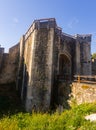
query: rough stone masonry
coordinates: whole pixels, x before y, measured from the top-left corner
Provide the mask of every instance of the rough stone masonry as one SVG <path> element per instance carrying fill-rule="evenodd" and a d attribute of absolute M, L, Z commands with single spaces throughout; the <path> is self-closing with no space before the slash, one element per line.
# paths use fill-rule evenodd
<path fill-rule="evenodd" d="M 66 84 L 68 82 L 72 81 L 73 75 L 79 75 L 77 74 L 86 75 L 91 75 L 91 55 L 90 51 L 91 41 L 91 35 L 89 34 L 80 35 L 78 34 L 74 36 L 64 33 L 63 33 L 61 28 L 57 26 L 56 21 L 53 17 L 48 19 L 43 19 L 35 20 L 28 30 L 21 38 L 17 45 L 9 49 L 9 54 L 4 53 L 4 48 L 0 47 L 0 84 L 5 84 L 13 82 L 16 82 L 16 88 L 19 92 L 19 93 L 27 111 L 32 111 L 32 107 L 33 108 L 40 110 L 48 110 L 51 105 L 54 104 L 54 106 L 60 102 L 61 102 L 62 105 L 62 99 L 60 99 L 64 93 L 66 96 L 66 92 L 62 93 L 62 87 L 60 88 L 59 86 L 62 82 Z"/>

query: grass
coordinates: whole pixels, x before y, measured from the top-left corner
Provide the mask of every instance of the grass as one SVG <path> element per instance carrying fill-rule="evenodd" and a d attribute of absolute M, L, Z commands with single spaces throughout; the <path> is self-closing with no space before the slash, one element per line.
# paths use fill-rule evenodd
<path fill-rule="evenodd" d="M 52 113 L 54 114 L 46 113 L 34 113 L 34 112 L 31 114 L 23 112 L 13 113 L 11 115 L 11 111 L 8 113 L 2 116 L 1 120 L 0 121 L 0 130 L 96 130 L 96 122 L 92 122 L 85 120 L 85 116 L 92 113 L 96 113 L 96 103 L 92 103 L 90 104 L 86 103 L 81 105 L 72 107 L 70 110 L 63 110 L 65 111 L 60 114 L 58 112 Z"/>

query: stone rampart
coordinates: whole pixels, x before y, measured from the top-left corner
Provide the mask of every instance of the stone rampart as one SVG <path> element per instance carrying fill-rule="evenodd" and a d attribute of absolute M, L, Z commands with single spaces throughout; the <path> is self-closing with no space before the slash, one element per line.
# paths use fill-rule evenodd
<path fill-rule="evenodd" d="M 9 49 L 9 53 L 3 53 L 2 58 L 2 68 L 0 74 L 0 84 L 4 84 L 11 83 L 16 81 L 16 75 L 18 64 L 18 60 L 19 48 L 18 43 L 17 45 Z"/>

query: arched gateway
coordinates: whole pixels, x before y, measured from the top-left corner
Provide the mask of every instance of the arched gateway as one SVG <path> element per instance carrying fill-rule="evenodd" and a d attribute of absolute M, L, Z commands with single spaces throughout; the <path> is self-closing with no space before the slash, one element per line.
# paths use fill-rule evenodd
<path fill-rule="evenodd" d="M 70 81 L 71 79 L 71 57 L 65 53 L 61 54 L 59 56 L 59 78 L 64 80 L 65 81 Z"/>

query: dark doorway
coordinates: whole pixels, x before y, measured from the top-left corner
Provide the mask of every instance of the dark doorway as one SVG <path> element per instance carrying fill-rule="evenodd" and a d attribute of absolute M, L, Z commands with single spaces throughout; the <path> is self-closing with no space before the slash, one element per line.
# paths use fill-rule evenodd
<path fill-rule="evenodd" d="M 59 77 L 65 80 L 66 81 L 71 80 L 71 62 L 69 58 L 64 54 L 61 54 L 59 58 Z"/>
<path fill-rule="evenodd" d="M 71 60 L 69 59 L 72 59 L 65 54 L 60 54 L 59 59 L 59 72 L 56 79 L 54 79 L 54 84 L 52 90 L 51 105 L 54 110 L 55 107 L 55 110 L 58 105 L 62 105 L 64 108 L 68 108 L 69 106 L 67 100 L 69 99 L 69 95 L 71 90 L 70 89 L 71 73 Z"/>

